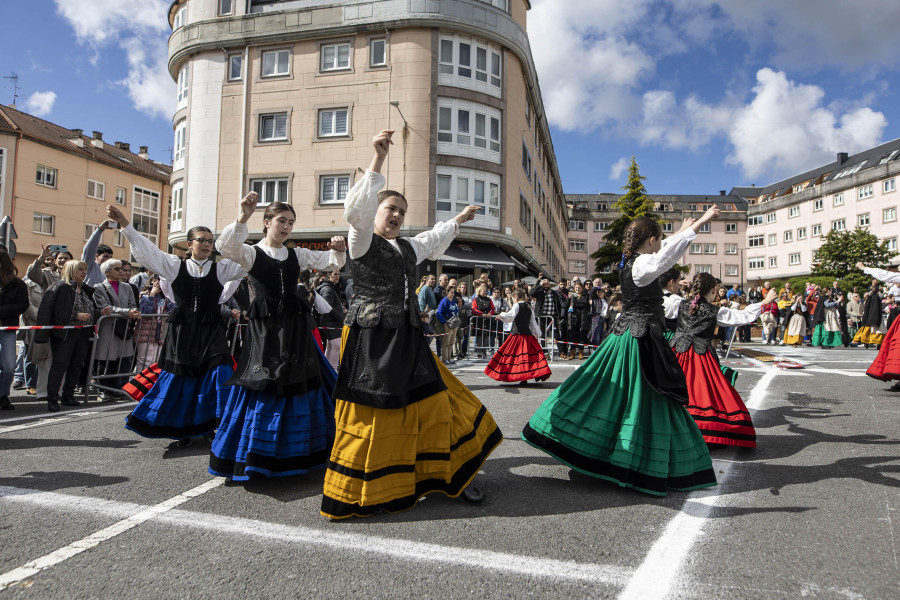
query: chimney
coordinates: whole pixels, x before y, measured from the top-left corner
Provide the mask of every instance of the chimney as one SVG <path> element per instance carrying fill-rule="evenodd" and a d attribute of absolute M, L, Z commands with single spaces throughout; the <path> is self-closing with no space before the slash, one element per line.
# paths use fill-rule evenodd
<path fill-rule="evenodd" d="M 838 165 L 841 165 L 848 160 L 848 153 L 844 152 L 839 152 L 841 153 L 837 153 L 837 161 Z"/>
<path fill-rule="evenodd" d="M 115 147 L 122 150 L 126 151 L 130 151 L 130 145 L 131 144 L 123 142 L 117 141 L 115 143 Z"/>
<path fill-rule="evenodd" d="M 720 196 L 725 196 L 726 194 L 726 190 L 720 190 Z"/>
<path fill-rule="evenodd" d="M 83 129 L 71 129 L 71 136 L 69 139 L 70 142 L 79 147 L 84 147 L 83 136 Z"/>
<path fill-rule="evenodd" d="M 92 146 L 102 149 L 104 146 L 102 138 L 102 133 L 98 131 L 93 131 L 93 138 L 91 141 Z"/>
<path fill-rule="evenodd" d="M 139 149 L 139 157 L 145 160 L 149 160 L 149 157 L 148 146 L 140 146 Z"/>

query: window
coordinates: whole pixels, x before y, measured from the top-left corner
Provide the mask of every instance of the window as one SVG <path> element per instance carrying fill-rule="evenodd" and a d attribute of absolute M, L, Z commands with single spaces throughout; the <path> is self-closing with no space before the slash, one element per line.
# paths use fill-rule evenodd
<path fill-rule="evenodd" d="M 822 198 L 818 198 L 814 200 L 813 209 L 815 211 L 819 211 L 823 210 L 824 206 L 824 201 Z"/>
<path fill-rule="evenodd" d="M 726 265 L 725 270 L 725 275 L 727 276 L 731 276 L 733 277 L 738 275 L 738 266 L 736 265 Z"/>
<path fill-rule="evenodd" d="M 569 229 L 577 231 L 585 231 L 585 221 L 581 220 L 569 220 Z"/>
<path fill-rule="evenodd" d="M 776 268 L 777 266 L 777 257 L 769 257 L 769 268 Z"/>
<path fill-rule="evenodd" d="M 794 266 L 799 265 L 801 262 L 800 253 L 793 253 L 789 255 L 789 265 Z"/>
<path fill-rule="evenodd" d="M 689 247 L 689 253 L 692 254 L 702 254 L 702 244 L 698 243 L 692 243 Z"/>
<path fill-rule="evenodd" d="M 218 0 L 218 16 L 232 15 L 233 5 L 232 0 Z"/>
<path fill-rule="evenodd" d="M 892 178 L 883 182 L 883 193 L 888 193 L 896 191 L 895 179 Z"/>
<path fill-rule="evenodd" d="M 276 113 L 274 114 L 264 114 L 259 116 L 259 122 L 258 141 L 262 142 L 269 141 L 279 141 L 288 140 L 287 126 L 288 122 L 288 118 L 287 113 Z"/>
<path fill-rule="evenodd" d="M 499 97 L 501 96 L 501 72 L 502 60 L 500 48 L 489 43 L 461 35 L 441 37 L 439 49 L 439 84 L 471 89 Z"/>
<path fill-rule="evenodd" d="M 870 183 L 869 185 L 862 186 L 857 189 L 858 195 L 858 199 L 861 200 L 869 198 L 873 196 L 873 187 Z"/>
<path fill-rule="evenodd" d="M 91 235 L 99 228 L 98 225 L 87 223 L 85 223 L 84 241 L 88 241 Z"/>
<path fill-rule="evenodd" d="M 522 145 L 522 166 L 530 182 L 532 179 L 532 160 L 531 155 L 528 149 L 524 139 L 523 138 Z"/>
<path fill-rule="evenodd" d="M 674 231 L 673 223 L 669 222 L 667 222 L 662 224 L 662 229 L 663 233 L 673 233 Z"/>
<path fill-rule="evenodd" d="M 36 184 L 52 188 L 56 188 L 57 182 L 57 169 L 46 167 L 38 165 L 36 169 Z"/>
<path fill-rule="evenodd" d="M 896 237 L 892 238 L 888 238 L 883 241 L 887 243 L 887 248 L 889 251 L 896 252 L 898 248 L 898 241 Z"/>
<path fill-rule="evenodd" d="M 711 273 L 711 265 L 695 265 L 695 273 Z"/>
<path fill-rule="evenodd" d="M 228 64 L 227 81 L 240 81 L 243 77 L 242 66 L 243 68 L 243 55 L 242 54 L 237 53 L 228 55 Z"/>
<path fill-rule="evenodd" d="M 479 209 L 473 220 L 465 225 L 496 230 L 500 230 L 500 175 L 466 168 L 445 166 L 441 165 L 436 168 L 437 180 L 437 220 L 449 220 L 468 205 L 476 205 Z M 528 219 L 530 224 L 530 206 L 529 208 Z"/>
<path fill-rule="evenodd" d="M 831 180 L 835 180 L 847 176 L 854 174 L 860 170 L 867 162 L 866 160 L 851 166 L 837 173 Z"/>
<path fill-rule="evenodd" d="M 697 211 L 697 205 L 695 204 L 688 204 L 688 209 L 686 210 L 693 212 Z"/>
<path fill-rule="evenodd" d="M 788 230 L 784 232 L 784 243 L 788 243 L 793 241 L 793 232 L 792 230 Z"/>
<path fill-rule="evenodd" d="M 188 65 L 186 62 L 180 70 L 177 81 L 177 91 L 176 110 L 183 108 L 187 105 L 188 91 Z"/>
<path fill-rule="evenodd" d="M 170 229 L 174 232 L 181 231 L 183 227 L 184 207 L 184 182 L 181 180 L 172 185 L 172 194 L 170 216 Z"/>
<path fill-rule="evenodd" d="M 104 183 L 92 180 L 88 180 L 87 187 L 87 196 L 90 198 L 96 199 L 101 201 L 105 199 L 105 185 Z"/>
<path fill-rule="evenodd" d="M 738 252 L 738 245 L 734 243 L 728 243 L 724 245 L 724 253 L 727 255 L 736 255 Z"/>
<path fill-rule="evenodd" d="M 799 217 L 800 215 L 800 207 L 798 206 L 793 206 L 789 208 L 789 218 Z"/>
<path fill-rule="evenodd" d="M 764 268 L 765 262 L 763 257 L 755 257 L 749 259 L 748 264 L 748 269 L 760 269 Z"/>
<path fill-rule="evenodd" d="M 737 233 L 737 223 L 726 223 L 725 226 L 725 232 L 728 233 Z"/>
<path fill-rule="evenodd" d="M 897 219 L 897 211 L 896 207 L 891 207 L 883 210 L 883 223 L 895 222 Z"/>
<path fill-rule="evenodd" d="M 586 273 L 586 261 L 582 260 L 575 260 L 571 262 L 573 266 L 572 271 L 579 273 Z"/>
<path fill-rule="evenodd" d="M 897 155 L 900 150 L 896 149 L 895 149 L 881 159 L 878 165 L 882 165 L 885 164 L 891 160 Z"/>
<path fill-rule="evenodd" d="M 755 247 L 762 247 L 764 244 L 764 235 L 756 235 L 748 237 L 748 246 L 752 248 Z"/>
<path fill-rule="evenodd" d="M 262 52 L 262 77 L 272 77 L 289 75 L 290 60 L 290 49 L 279 50 Z"/>
<path fill-rule="evenodd" d="M 845 219 L 840 219 L 832 221 L 831 226 L 832 231 L 844 231 L 846 228 Z"/>
<path fill-rule="evenodd" d="M 598 232 L 604 231 L 608 229 L 610 223 L 607 221 L 595 221 L 593 225 L 593 231 Z"/>
<path fill-rule="evenodd" d="M 500 128 L 501 114 L 499 110 L 483 105 L 461 100 L 442 98 L 438 100 L 438 153 L 473 157 L 501 164 Z"/>
<path fill-rule="evenodd" d="M 699 233 L 710 233 L 711 231 L 711 227 L 710 223 L 705 223 L 699 228 Z"/>
<path fill-rule="evenodd" d="M 757 216 L 752 216 L 748 217 L 748 226 L 753 226 L 760 225 L 763 223 L 763 219 L 762 215 L 755 215 Z"/>
<path fill-rule="evenodd" d="M 121 230 L 117 229 L 113 231 L 113 245 L 117 247 L 121 247 L 124 245 L 123 241 L 124 237 Z"/>
<path fill-rule="evenodd" d="M 813 237 L 817 237 L 822 235 L 822 224 L 812 225 L 812 235 Z"/>
<path fill-rule="evenodd" d="M 370 39 L 369 50 L 369 67 L 377 67 L 386 66 L 387 62 L 386 55 L 386 38 L 376 38 L 371 40 Z"/>
<path fill-rule="evenodd" d="M 586 252 L 586 240 L 579 240 L 569 239 L 569 251 L 574 252 Z"/>
<path fill-rule="evenodd" d="M 324 109 L 319 111 L 319 120 L 318 137 L 322 138 L 324 137 L 345 136 L 349 135 L 349 108 L 336 108 L 332 109 Z"/>
<path fill-rule="evenodd" d="M 275 201 L 289 203 L 288 194 L 288 180 L 285 176 L 284 178 L 262 178 L 250 180 L 250 189 L 258 194 L 259 198 L 258 206 L 265 205 Z"/>
<path fill-rule="evenodd" d="M 531 210 L 529 205 L 524 195 L 520 194 L 520 222 L 524 227 L 527 231 L 531 232 Z"/>
<path fill-rule="evenodd" d="M 33 220 L 33 232 L 36 233 L 48 235 L 53 235 L 54 231 L 55 216 L 39 213 L 34 213 Z"/>
<path fill-rule="evenodd" d="M 704 253 L 707 254 L 716 254 L 717 249 L 717 245 L 715 244 L 704 244 Z"/>
<path fill-rule="evenodd" d="M 173 20 L 173 31 L 178 29 L 185 25 L 186 21 L 186 7 L 182 7 L 176 14 Z"/>
<path fill-rule="evenodd" d="M 596 210 L 601 211 L 607 211 L 608 209 L 608 203 L 597 203 L 597 205 Z"/>
<path fill-rule="evenodd" d="M 776 245 L 777 243 L 777 234 L 769 234 L 768 239 L 768 245 Z"/>
<path fill-rule="evenodd" d="M 774 213 L 768 213 L 765 215 L 766 219 L 766 223 L 775 223 L 776 221 L 776 213 L 772 212 Z"/>
<path fill-rule="evenodd" d="M 173 170 L 184 169 L 184 161 L 186 149 L 186 120 L 183 119 L 176 124 L 175 135 L 173 161 Z"/>
<path fill-rule="evenodd" d="M 150 240 L 154 245 L 158 245 L 159 215 L 159 204 L 160 194 L 154 191 L 135 186 L 133 188 L 132 211 L 132 225 L 134 229 L 142 234 Z"/>
<path fill-rule="evenodd" d="M 488 4 L 508 12 L 508 0 L 480 0 L 480 1 Z"/>
<path fill-rule="evenodd" d="M 350 175 L 329 175 L 320 177 L 320 194 L 319 198 L 320 204 L 339 204 L 343 205 L 350 187 Z"/>
<path fill-rule="evenodd" d="M 337 44 L 321 45 L 320 50 L 321 55 L 320 68 L 321 72 L 340 70 L 348 70 L 350 67 L 350 43 L 341 43 Z"/>
<path fill-rule="evenodd" d="M 869 213 L 867 213 L 858 215 L 858 227 L 868 227 L 870 224 L 870 217 Z"/>
<path fill-rule="evenodd" d="M 798 240 L 802 240 L 806 239 L 807 235 L 807 230 L 804 226 L 803 228 L 798 228 L 797 231 L 797 236 L 796 236 Z"/>
<path fill-rule="evenodd" d="M 844 203 L 843 193 L 838 193 L 833 196 L 833 206 L 842 206 Z"/>

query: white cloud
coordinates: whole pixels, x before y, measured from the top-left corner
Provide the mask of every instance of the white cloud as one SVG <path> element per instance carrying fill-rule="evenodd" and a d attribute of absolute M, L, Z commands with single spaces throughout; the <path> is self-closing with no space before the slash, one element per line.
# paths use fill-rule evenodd
<path fill-rule="evenodd" d="M 170 118 L 175 107 L 175 85 L 167 70 L 167 36 L 169 29 L 167 18 L 168 0 L 55 0 L 58 13 L 71 25 L 79 42 L 89 45 L 94 53 L 92 63 L 97 64 L 106 50 L 113 45 L 125 53 L 129 72 L 113 83 L 125 87 L 136 109 L 149 115 Z"/>
<path fill-rule="evenodd" d="M 630 160 L 626 157 L 622 157 L 611 166 L 609 179 L 617 181 L 621 178 L 622 174 L 627 170 L 630 165 Z"/>
<path fill-rule="evenodd" d="M 43 117 L 48 115 L 52 110 L 57 98 L 56 92 L 51 91 L 44 92 L 36 92 L 29 96 L 25 103 L 25 111 L 37 117 Z"/>

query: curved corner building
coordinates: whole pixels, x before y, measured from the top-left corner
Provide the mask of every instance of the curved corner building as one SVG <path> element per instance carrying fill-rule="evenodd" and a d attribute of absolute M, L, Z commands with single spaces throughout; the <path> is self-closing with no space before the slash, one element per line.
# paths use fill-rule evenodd
<path fill-rule="evenodd" d="M 529 0 L 390 0 L 368 1 L 300 0 L 175 0 L 170 6 L 169 71 L 177 83 L 178 103 L 173 119 L 174 145 L 170 244 L 183 245 L 187 228 L 200 223 L 220 230 L 237 215 L 239 199 L 251 189 L 259 192 L 262 204 L 277 200 L 292 203 L 297 213 L 294 242 L 314 248 L 348 229 L 342 217 L 344 196 L 371 159 L 371 138 L 382 128 L 395 128 L 394 145 L 384 171 L 390 188 L 401 191 L 410 202 L 404 235 L 415 235 L 473 203 L 483 208 L 439 262 L 424 264 L 425 270 L 471 279 L 487 271 L 495 285 L 513 277 L 543 272 L 555 277 L 564 275 L 567 220 L 564 198 L 526 31 Z M 251 222 L 251 238 L 261 238 L 261 218 Z"/>

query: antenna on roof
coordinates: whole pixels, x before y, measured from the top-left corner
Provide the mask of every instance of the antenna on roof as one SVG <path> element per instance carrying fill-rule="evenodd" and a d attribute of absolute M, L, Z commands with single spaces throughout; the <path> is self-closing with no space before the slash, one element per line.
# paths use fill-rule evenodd
<path fill-rule="evenodd" d="M 10 76 L 3 76 L 3 78 L 13 80 L 14 84 L 14 95 L 13 102 L 11 106 L 14 108 L 16 107 L 16 103 L 18 96 L 18 75 L 12 71 Z"/>

